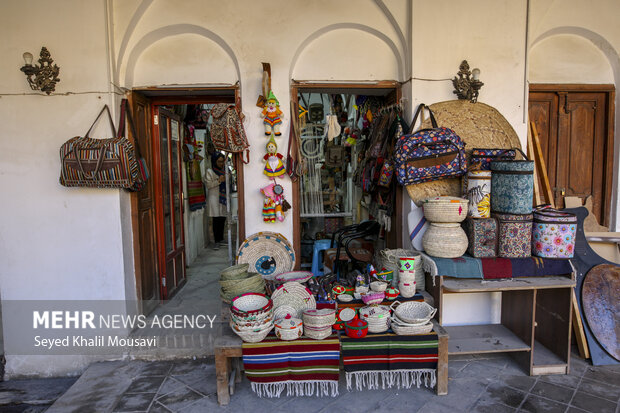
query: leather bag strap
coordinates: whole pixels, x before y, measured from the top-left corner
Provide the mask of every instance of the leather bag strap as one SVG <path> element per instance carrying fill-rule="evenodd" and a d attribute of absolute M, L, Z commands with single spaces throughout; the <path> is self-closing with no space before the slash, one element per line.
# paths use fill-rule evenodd
<path fill-rule="evenodd" d="M 104 111 L 107 112 L 108 117 L 113 134 L 113 136 L 117 136 L 117 132 L 109 109 L 106 103 L 102 109 L 95 119 L 94 121 L 84 136 L 89 138 L 89 135 L 95 125 L 98 121 L 102 115 Z"/>

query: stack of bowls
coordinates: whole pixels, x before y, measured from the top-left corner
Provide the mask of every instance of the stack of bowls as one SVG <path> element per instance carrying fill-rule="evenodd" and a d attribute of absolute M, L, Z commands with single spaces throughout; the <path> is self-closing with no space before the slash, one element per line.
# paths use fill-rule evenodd
<path fill-rule="evenodd" d="M 395 258 L 395 263 L 398 275 L 395 279 L 397 278 L 397 282 L 393 282 L 393 285 L 398 285 L 402 276 L 411 282 L 412 278 L 416 283 L 416 289 L 421 290 L 425 290 L 425 276 L 423 266 L 423 259 L 419 252 L 410 251 L 405 254 L 407 255 L 401 255 Z"/>
<path fill-rule="evenodd" d="M 410 271 L 406 272 L 399 272 L 399 281 L 398 286 L 399 292 L 402 297 L 409 298 L 414 296 L 416 291 L 416 275 L 414 271 Z"/>
<path fill-rule="evenodd" d="M 306 336 L 313 339 L 321 340 L 331 335 L 332 327 L 336 322 L 336 309 L 308 309 L 303 312 L 303 317 L 304 331 Z"/>
<path fill-rule="evenodd" d="M 460 224 L 467 216 L 469 200 L 461 198 L 445 196 L 440 196 L 426 199 L 423 204 L 424 214 L 425 218 L 432 223 L 424 234 L 422 242 L 424 249 L 427 254 L 435 257 L 446 258 L 456 258 L 462 256 L 466 251 L 468 244 L 468 238 Z"/>
<path fill-rule="evenodd" d="M 368 332 L 373 333 L 382 333 L 388 330 L 390 326 L 390 316 L 391 312 L 389 306 L 379 305 L 377 306 L 372 306 L 362 307 L 359 311 L 360 318 L 368 323 Z"/>
<path fill-rule="evenodd" d="M 424 302 L 409 302 L 401 303 L 396 301 L 389 307 L 395 310 L 391 319 L 391 326 L 393 331 L 399 335 L 408 335 L 428 333 L 432 330 L 433 326 L 430 320 L 436 314 L 436 309 Z"/>
<path fill-rule="evenodd" d="M 273 302 L 266 295 L 258 293 L 247 293 L 233 298 L 230 309 L 231 317 L 230 325 L 233 331 L 242 338 L 246 342 L 261 342 L 273 328 Z"/>
<path fill-rule="evenodd" d="M 251 292 L 263 294 L 266 292 L 264 280 L 260 274 L 248 272 L 248 264 L 239 264 L 225 269 L 221 272 L 219 281 L 221 289 L 220 296 L 223 301 L 230 304 L 233 298 L 245 293 Z"/>

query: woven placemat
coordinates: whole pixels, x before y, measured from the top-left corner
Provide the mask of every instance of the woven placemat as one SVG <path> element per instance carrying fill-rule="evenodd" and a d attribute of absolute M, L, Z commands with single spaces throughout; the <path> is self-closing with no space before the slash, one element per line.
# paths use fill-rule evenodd
<path fill-rule="evenodd" d="M 447 127 L 455 131 L 466 145 L 468 160 L 473 148 L 511 148 L 516 147 L 521 148 L 521 144 L 517 134 L 507 120 L 495 108 L 480 102 L 474 103 L 464 100 L 451 100 L 430 105 L 439 126 Z M 406 186 L 407 191 L 411 199 L 419 206 L 424 199 L 431 197 L 444 195 L 453 196 L 461 196 L 461 178 L 452 178 Z M 420 128 L 432 128 L 430 119 L 425 119 Z"/>
<path fill-rule="evenodd" d="M 292 271 L 295 264 L 295 253 L 293 248 L 287 239 L 282 234 L 271 232 L 260 232 L 250 236 L 241 244 L 237 253 L 237 264 L 245 263 L 249 263 L 249 271 L 259 273 L 265 278 L 271 278 L 278 274 Z"/>

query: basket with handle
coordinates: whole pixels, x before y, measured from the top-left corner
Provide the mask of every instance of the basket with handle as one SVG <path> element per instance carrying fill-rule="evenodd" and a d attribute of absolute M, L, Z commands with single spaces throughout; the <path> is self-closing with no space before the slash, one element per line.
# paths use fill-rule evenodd
<path fill-rule="evenodd" d="M 415 324 L 429 321 L 435 314 L 437 309 L 424 302 L 420 302 L 410 301 L 402 303 L 398 301 L 394 301 L 390 306 L 396 316 L 400 319 L 407 323 Z"/>

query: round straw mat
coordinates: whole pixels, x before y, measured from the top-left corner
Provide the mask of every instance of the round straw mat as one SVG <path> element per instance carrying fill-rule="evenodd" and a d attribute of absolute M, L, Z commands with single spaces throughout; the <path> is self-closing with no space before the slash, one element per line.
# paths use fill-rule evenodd
<path fill-rule="evenodd" d="M 439 126 L 447 127 L 455 131 L 466 145 L 466 149 L 468 160 L 473 148 L 522 148 L 518 136 L 507 120 L 495 108 L 480 102 L 474 103 L 464 100 L 453 100 L 451 101 L 441 102 L 430 105 Z M 407 186 L 407 190 L 411 199 L 419 206 L 424 199 L 441 195 L 456 196 L 461 196 L 461 178 L 450 178 Z M 432 127 L 428 117 L 421 125 L 420 129 Z"/>
<path fill-rule="evenodd" d="M 264 278 L 269 278 L 281 273 L 292 271 L 295 264 L 295 254 L 293 248 L 287 239 L 279 233 L 269 232 L 259 232 L 248 237 L 241 245 L 237 253 L 237 264 L 245 263 L 249 263 L 249 271 L 260 273 Z"/>

